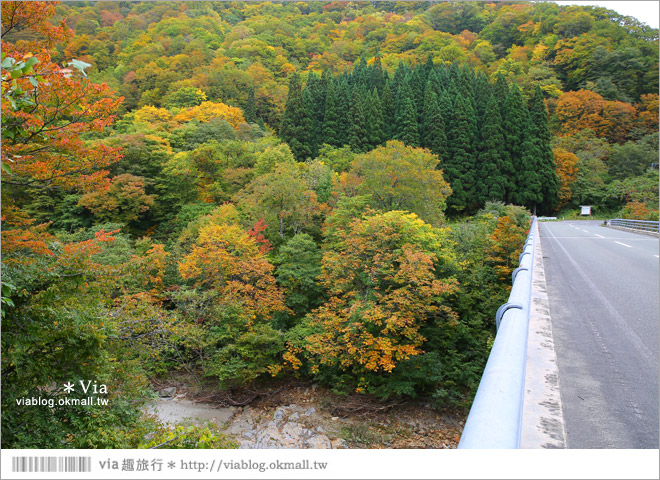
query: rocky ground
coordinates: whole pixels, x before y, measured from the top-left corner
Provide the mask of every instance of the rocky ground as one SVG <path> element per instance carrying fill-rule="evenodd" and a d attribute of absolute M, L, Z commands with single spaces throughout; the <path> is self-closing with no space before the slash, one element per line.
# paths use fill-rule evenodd
<path fill-rule="evenodd" d="M 439 449 L 456 447 L 464 422 L 464 415 L 440 412 L 423 403 L 409 403 L 392 406 L 351 402 L 315 385 L 305 385 L 279 390 L 276 394 L 241 407 L 228 406 L 214 402 L 200 392 L 190 391 L 181 386 L 159 389 L 161 398 L 151 409 L 164 421 L 172 423 L 188 420 L 199 421 L 213 421 L 245 449 L 280 448 L 304 449 L 309 448 L 424 448 Z"/>

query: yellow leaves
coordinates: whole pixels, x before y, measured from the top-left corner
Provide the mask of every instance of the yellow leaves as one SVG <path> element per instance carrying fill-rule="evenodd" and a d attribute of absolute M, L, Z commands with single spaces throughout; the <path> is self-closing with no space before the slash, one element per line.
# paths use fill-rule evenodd
<path fill-rule="evenodd" d="M 308 323 L 317 332 L 306 337 L 307 349 L 313 359 L 323 365 L 333 365 L 345 370 L 375 373 L 391 373 L 399 362 L 421 353 L 421 347 L 425 339 L 420 332 L 421 326 L 445 307 L 439 303 L 443 296 L 456 290 L 456 282 L 452 279 L 438 279 L 435 275 L 435 266 L 439 256 L 445 257 L 443 242 L 446 231 L 434 228 L 420 220 L 415 214 L 395 211 L 354 220 L 341 235 L 342 240 L 335 250 L 324 255 L 322 280 L 327 285 L 332 296 L 327 303 L 308 316 Z M 367 388 L 367 384 L 358 387 Z"/>
<path fill-rule="evenodd" d="M 534 47 L 532 54 L 532 60 L 540 62 L 545 60 L 547 58 L 549 49 L 546 45 L 540 44 L 539 44 Z"/>
<path fill-rule="evenodd" d="M 143 123 L 154 124 L 163 123 L 172 120 L 172 115 L 169 111 L 165 109 L 147 105 L 135 111 L 134 116 L 134 121 L 137 123 Z"/>
<path fill-rule="evenodd" d="M 232 127 L 237 128 L 238 125 L 245 122 L 241 109 L 218 102 L 205 101 L 198 106 L 186 108 L 184 109 L 174 117 L 175 121 L 182 123 L 188 122 L 194 119 L 203 122 L 207 122 L 215 118 L 225 119 Z"/>
<path fill-rule="evenodd" d="M 497 225 L 491 237 L 492 245 L 489 252 L 488 260 L 495 264 L 494 269 L 498 272 L 498 276 L 503 280 L 507 279 L 511 274 L 517 262 L 518 252 L 521 248 L 524 242 L 526 234 L 524 230 L 516 225 L 512 218 L 504 216 L 498 219 Z"/>

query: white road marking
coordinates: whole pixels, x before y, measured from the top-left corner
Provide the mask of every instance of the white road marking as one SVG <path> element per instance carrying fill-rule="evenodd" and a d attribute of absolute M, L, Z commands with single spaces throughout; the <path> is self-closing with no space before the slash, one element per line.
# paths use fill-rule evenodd
<path fill-rule="evenodd" d="M 632 246 L 628 245 L 627 244 L 616 241 L 614 242 L 616 243 L 623 246 L 630 248 L 632 248 Z"/>
<path fill-rule="evenodd" d="M 605 238 L 605 237 L 598 234 L 593 234 L 596 236 L 600 238 Z"/>
<path fill-rule="evenodd" d="M 654 255 L 654 257 L 659 258 L 660 258 L 660 256 L 658 255 Z"/>
<path fill-rule="evenodd" d="M 590 232 L 586 230 L 582 230 L 583 232 L 590 233 Z"/>

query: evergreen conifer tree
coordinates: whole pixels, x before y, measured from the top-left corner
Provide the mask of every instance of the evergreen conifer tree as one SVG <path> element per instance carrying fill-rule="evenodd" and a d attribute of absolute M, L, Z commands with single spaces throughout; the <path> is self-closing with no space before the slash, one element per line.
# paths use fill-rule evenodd
<path fill-rule="evenodd" d="M 448 158 L 443 169 L 445 177 L 452 187 L 453 192 L 448 201 L 448 210 L 453 213 L 468 212 L 478 205 L 475 180 L 476 164 L 473 148 L 471 111 L 468 100 L 459 95 L 455 98 L 452 122 L 448 137 L 448 143 L 449 153 Z"/>
<path fill-rule="evenodd" d="M 448 91 L 444 90 L 438 95 L 438 103 L 441 115 L 444 121 L 445 125 L 445 131 L 449 132 L 452 127 L 453 111 L 453 103 Z"/>
<path fill-rule="evenodd" d="M 392 92 L 390 88 L 390 84 L 389 80 L 386 80 L 383 89 L 381 100 L 381 108 L 384 126 L 383 129 L 385 140 L 389 140 L 393 139 L 394 131 L 394 121 L 395 116 L 394 107 L 394 100 Z"/>
<path fill-rule="evenodd" d="M 280 127 L 279 135 L 282 140 L 288 144 L 297 160 L 302 161 L 311 156 L 311 150 L 309 146 L 310 141 L 309 134 L 312 128 L 312 123 L 304 104 L 300 75 L 295 71 L 291 76 L 289 84 L 289 90 L 284 112 Z"/>
<path fill-rule="evenodd" d="M 244 117 L 247 123 L 257 123 L 257 114 L 256 107 L 255 94 L 254 87 L 250 87 L 246 104 L 244 111 Z"/>
<path fill-rule="evenodd" d="M 443 89 L 440 82 L 438 75 L 434 68 L 429 74 L 427 79 L 427 83 L 425 89 L 425 97 L 429 89 L 430 90 L 435 93 L 439 96 Z"/>
<path fill-rule="evenodd" d="M 366 110 L 366 119 L 368 135 L 368 151 L 383 144 L 385 140 L 383 117 L 381 101 L 380 100 L 377 89 L 374 87 L 372 91 L 367 97 Z"/>
<path fill-rule="evenodd" d="M 503 119 L 506 112 L 506 101 L 509 94 L 509 88 L 506 82 L 506 80 L 503 74 L 499 73 L 496 78 L 496 81 L 493 88 L 493 92 L 495 99 L 498 104 L 500 108 L 500 113 Z"/>
<path fill-rule="evenodd" d="M 434 66 L 433 57 L 432 53 L 429 53 L 425 64 L 424 67 L 425 81 L 428 82 L 428 78 L 431 73 L 434 69 Z"/>
<path fill-rule="evenodd" d="M 399 88 L 403 85 L 407 72 L 407 66 L 401 61 L 397 67 L 392 78 L 390 82 L 390 88 L 392 92 L 395 103 L 399 92 Z"/>
<path fill-rule="evenodd" d="M 359 62 L 355 67 L 353 73 L 354 81 L 352 85 L 353 87 L 366 88 L 368 80 L 369 75 L 369 71 L 366 58 L 363 53 Z"/>
<path fill-rule="evenodd" d="M 314 72 L 310 72 L 306 86 L 303 93 L 305 108 L 311 120 L 312 129 L 309 133 L 309 145 L 313 159 L 318 155 L 318 148 L 323 141 L 322 135 L 324 119 L 327 76 L 323 80 L 317 76 Z"/>
<path fill-rule="evenodd" d="M 511 203 L 519 203 L 521 198 L 519 193 L 514 192 L 517 188 L 515 178 L 518 171 L 522 170 L 523 166 L 523 144 L 528 133 L 529 129 L 529 114 L 520 90 L 516 83 L 513 83 L 505 103 L 503 119 L 503 127 L 506 145 L 506 149 L 507 155 L 504 160 L 503 164 L 502 173 L 510 179 L 508 183 L 510 189 L 507 193 L 506 202 Z"/>
<path fill-rule="evenodd" d="M 329 79 L 328 84 L 324 113 L 324 120 L 320 140 L 321 144 L 325 143 L 337 147 L 341 145 L 342 143 L 339 130 L 341 121 L 338 102 L 337 100 L 335 86 L 335 80 Z"/>
<path fill-rule="evenodd" d="M 447 89 L 452 97 L 452 98 L 460 93 L 461 73 L 460 67 L 455 60 L 450 66 L 447 71 Z"/>
<path fill-rule="evenodd" d="M 537 84 L 535 92 L 530 104 L 528 132 L 523 144 L 521 162 L 515 176 L 515 197 L 516 203 L 527 206 L 536 214 L 537 207 L 545 213 L 549 213 L 556 207 L 558 191 L 558 180 L 555 169 L 554 157 L 550 143 L 550 132 L 548 126 L 547 113 L 542 92 Z"/>
<path fill-rule="evenodd" d="M 474 85 L 475 77 L 473 71 L 467 64 L 460 69 L 460 76 L 459 91 L 464 98 L 470 101 L 474 109 L 474 100 L 475 102 L 474 93 Z"/>
<path fill-rule="evenodd" d="M 303 91 L 303 103 L 304 109 L 308 118 L 309 130 L 306 135 L 309 154 L 312 158 L 316 158 L 318 151 L 318 140 L 317 133 L 319 129 L 319 122 L 322 122 L 322 117 L 318 119 L 317 101 L 316 97 L 317 93 L 319 80 L 314 72 L 310 72 L 308 78 L 307 82 Z"/>
<path fill-rule="evenodd" d="M 493 89 L 486 76 L 483 72 L 479 72 L 475 77 L 474 89 L 475 107 L 475 111 L 479 124 L 483 121 L 489 100 L 492 93 Z M 501 111 L 500 113 L 500 119 L 501 117 Z"/>
<path fill-rule="evenodd" d="M 371 91 L 375 87 L 381 96 L 382 92 L 384 86 L 385 80 L 382 67 L 380 54 L 378 50 L 376 51 L 373 64 L 370 69 L 370 78 L 369 87 Z"/>
<path fill-rule="evenodd" d="M 438 93 L 439 95 L 441 90 L 444 91 L 448 89 L 448 72 L 446 66 L 443 64 L 434 69 L 435 76 L 437 80 L 439 88 Z"/>
<path fill-rule="evenodd" d="M 488 97 L 486 109 L 481 126 L 478 159 L 478 192 L 480 204 L 490 201 L 504 201 L 507 192 L 509 179 L 503 172 L 503 153 L 506 149 L 499 107 L 492 92 Z"/>
<path fill-rule="evenodd" d="M 401 141 L 407 145 L 412 146 L 419 146 L 419 139 L 417 110 L 414 102 L 412 90 L 409 83 L 409 76 L 407 76 L 399 89 L 395 105 L 394 138 Z"/>
<path fill-rule="evenodd" d="M 414 103 L 417 113 L 418 124 L 422 124 L 422 117 L 424 102 L 424 95 L 426 84 L 424 69 L 424 65 L 420 66 L 417 66 L 409 77 L 409 83 L 413 96 Z"/>
<path fill-rule="evenodd" d="M 347 143 L 347 138 L 350 128 L 350 120 L 349 116 L 351 109 L 351 103 L 352 91 L 348 81 L 348 76 L 344 76 L 336 85 L 336 93 L 339 117 L 338 129 L 337 130 L 339 136 L 340 146 Z"/>
<path fill-rule="evenodd" d="M 423 116 L 424 120 L 421 136 L 422 146 L 429 149 L 439 157 L 439 164 L 441 169 L 447 159 L 447 139 L 445 125 L 440 109 L 438 101 L 438 97 L 433 90 L 427 87 L 427 93 L 425 97 L 424 110 Z"/>
<path fill-rule="evenodd" d="M 351 150 L 358 153 L 363 153 L 369 151 L 369 126 L 367 122 L 367 118 L 365 108 L 365 95 L 363 89 L 355 87 L 353 91 L 350 112 L 349 116 L 350 120 L 347 138 Z"/>

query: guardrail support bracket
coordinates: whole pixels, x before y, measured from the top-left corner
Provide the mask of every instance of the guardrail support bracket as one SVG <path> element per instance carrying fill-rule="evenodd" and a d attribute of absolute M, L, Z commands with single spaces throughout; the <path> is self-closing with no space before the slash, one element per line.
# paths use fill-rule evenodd
<path fill-rule="evenodd" d="M 521 309 L 522 311 L 523 307 L 521 304 L 510 303 L 507 302 L 499 307 L 496 314 L 496 327 L 498 330 L 503 316 L 506 311 L 512 308 Z"/>
<path fill-rule="evenodd" d="M 515 282 L 516 277 L 519 272 L 522 271 L 529 271 L 529 269 L 525 267 L 519 267 L 515 269 L 514 270 L 512 273 L 512 282 Z"/>

